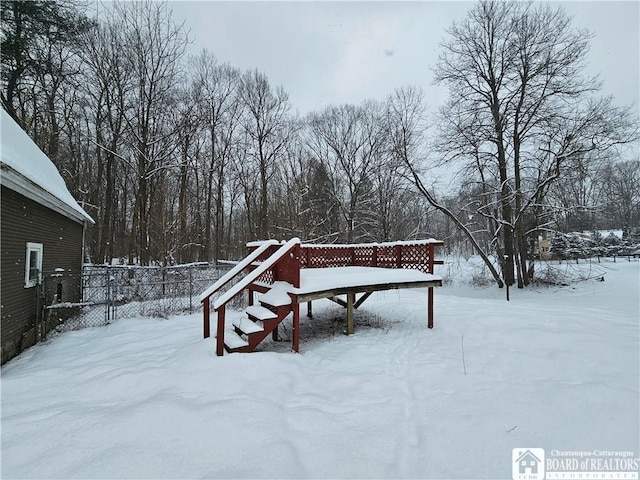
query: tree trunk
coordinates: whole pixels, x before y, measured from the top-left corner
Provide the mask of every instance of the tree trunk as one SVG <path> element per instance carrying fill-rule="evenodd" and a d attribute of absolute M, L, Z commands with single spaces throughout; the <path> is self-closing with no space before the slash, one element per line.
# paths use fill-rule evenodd
<path fill-rule="evenodd" d="M 223 161 L 221 160 L 218 171 L 216 198 L 215 219 L 215 251 L 214 260 L 217 264 L 221 256 L 224 230 L 224 174 L 225 170 Z"/>
<path fill-rule="evenodd" d="M 500 202 L 502 213 L 502 236 L 504 252 L 504 256 L 501 260 L 503 278 L 506 284 L 510 286 L 514 284 L 514 257 L 512 219 L 513 217 L 510 198 L 510 188 L 508 183 L 507 162 L 506 154 L 504 144 L 503 125 L 499 109 L 499 100 L 496 92 L 494 90 L 491 108 L 494 124 L 494 129 L 496 136 L 496 141 L 499 176 L 501 186 L 500 191 Z"/>
<path fill-rule="evenodd" d="M 178 233 L 177 237 L 178 259 L 178 263 L 185 263 L 192 260 L 189 250 L 184 249 L 187 242 L 187 201 L 188 179 L 188 150 L 190 141 L 190 137 L 187 135 L 184 140 L 182 161 L 180 167 L 179 182 L 178 205 Z"/>

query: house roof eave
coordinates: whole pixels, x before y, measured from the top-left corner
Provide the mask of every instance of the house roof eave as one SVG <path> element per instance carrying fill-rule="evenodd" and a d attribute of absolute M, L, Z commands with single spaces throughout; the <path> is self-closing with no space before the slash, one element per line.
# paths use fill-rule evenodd
<path fill-rule="evenodd" d="M 77 209 L 73 208 L 65 202 L 59 199 L 4 163 L 1 166 L 0 184 L 68 218 L 82 224 L 94 224 L 95 222 L 90 215 L 85 212 L 79 205 Z"/>

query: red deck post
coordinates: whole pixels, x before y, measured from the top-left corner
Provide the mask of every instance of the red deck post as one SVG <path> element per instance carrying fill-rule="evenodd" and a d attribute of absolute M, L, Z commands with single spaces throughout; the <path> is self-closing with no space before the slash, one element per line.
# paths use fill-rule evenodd
<path fill-rule="evenodd" d="M 396 268 L 402 268 L 402 245 L 398 244 L 400 245 L 396 245 L 395 249 L 396 259 Z"/>
<path fill-rule="evenodd" d="M 428 287 L 428 328 L 433 328 L 434 318 L 434 291 L 433 287 Z M 433 244 L 429 244 L 428 247 L 429 257 L 428 261 L 429 273 L 434 274 L 435 248 Z"/>
<path fill-rule="evenodd" d="M 378 249 L 377 245 L 374 245 L 373 247 L 372 260 L 372 265 L 373 267 L 377 267 L 378 265 Z"/>
<path fill-rule="evenodd" d="M 435 248 L 433 244 L 429 244 L 428 247 L 428 263 L 429 273 L 432 274 L 434 273 L 435 255 Z"/>
<path fill-rule="evenodd" d="M 434 292 L 433 287 L 428 287 L 428 301 L 427 299 L 428 307 L 428 328 L 433 328 L 434 310 Z"/>
<path fill-rule="evenodd" d="M 223 356 L 224 352 L 224 339 L 225 317 L 225 305 L 222 305 L 218 311 L 217 333 L 216 356 Z"/>
<path fill-rule="evenodd" d="M 292 348 L 295 353 L 299 353 L 299 347 L 300 325 L 300 310 L 297 298 L 292 298 L 293 320 L 293 337 L 292 341 L 293 343 Z"/>
<path fill-rule="evenodd" d="M 292 284 L 294 287 L 299 288 L 300 286 L 300 277 L 301 263 L 300 265 L 301 246 L 298 242 L 293 249 L 293 255 L 292 259 L 293 263 L 292 265 L 293 275 L 294 276 Z"/>
<path fill-rule="evenodd" d="M 203 305 L 203 338 L 210 338 L 210 297 L 205 298 L 202 303 Z"/>

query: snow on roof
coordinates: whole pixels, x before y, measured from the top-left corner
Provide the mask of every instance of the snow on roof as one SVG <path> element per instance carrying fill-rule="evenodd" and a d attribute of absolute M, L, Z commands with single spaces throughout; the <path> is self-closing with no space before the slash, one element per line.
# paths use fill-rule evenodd
<path fill-rule="evenodd" d="M 80 222 L 86 221 L 94 224 L 93 219 L 81 208 L 69 192 L 61 175 L 51 160 L 47 157 L 4 109 L 1 110 L 0 136 L 0 162 L 2 169 L 2 184 L 23 195 L 68 217 Z"/>

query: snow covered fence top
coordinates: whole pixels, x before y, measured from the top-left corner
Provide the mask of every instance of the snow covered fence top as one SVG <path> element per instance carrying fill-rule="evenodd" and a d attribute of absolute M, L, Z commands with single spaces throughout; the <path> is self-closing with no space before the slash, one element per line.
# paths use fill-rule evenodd
<path fill-rule="evenodd" d="M 0 180 L 3 185 L 39 203 L 79 222 L 87 222 L 94 223 L 93 219 L 80 207 L 68 190 L 63 179 L 55 166 L 52 162 L 20 127 L 7 112 L 0 108 L 1 113 L 0 134 L 0 161 L 2 172 Z"/>

